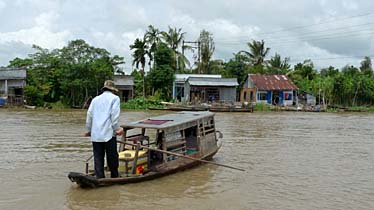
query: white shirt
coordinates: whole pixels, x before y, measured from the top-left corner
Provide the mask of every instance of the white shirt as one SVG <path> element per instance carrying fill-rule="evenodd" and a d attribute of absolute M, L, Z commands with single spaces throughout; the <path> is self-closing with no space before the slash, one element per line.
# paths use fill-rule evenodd
<path fill-rule="evenodd" d="M 96 142 L 106 142 L 110 140 L 114 136 L 116 136 L 115 131 L 119 129 L 120 102 L 119 97 L 109 91 L 105 91 L 100 95 L 95 97 L 92 101 L 87 112 L 86 125 L 87 131 L 91 132 L 91 141 Z"/>

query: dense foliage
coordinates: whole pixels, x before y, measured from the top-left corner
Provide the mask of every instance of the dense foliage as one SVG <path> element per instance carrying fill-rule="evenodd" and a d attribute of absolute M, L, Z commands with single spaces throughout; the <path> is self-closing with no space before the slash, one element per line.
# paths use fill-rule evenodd
<path fill-rule="evenodd" d="M 34 45 L 35 53 L 30 55 L 29 58 L 23 59 L 16 58 L 10 62 L 10 67 L 24 67 L 28 68 L 27 85 L 25 89 L 25 93 L 28 104 L 43 106 L 45 102 L 53 103 L 59 101 L 71 106 L 82 106 L 87 99 L 98 94 L 103 83 L 107 79 L 112 79 L 114 72 L 120 71 L 118 65 L 124 63 L 124 58 L 117 56 L 111 56 L 107 50 L 100 48 L 96 48 L 88 44 L 83 40 L 72 40 L 66 46 L 61 49 L 55 49 L 51 51 Z"/>
<path fill-rule="evenodd" d="M 154 55 L 155 63 L 155 67 L 151 69 L 147 77 L 150 82 L 152 88 L 152 92 L 157 92 L 162 99 L 169 100 L 171 99 L 171 95 L 172 87 L 174 79 L 174 74 L 172 69 L 173 59 L 173 51 L 166 46 L 166 45 L 161 43 L 157 48 Z"/>

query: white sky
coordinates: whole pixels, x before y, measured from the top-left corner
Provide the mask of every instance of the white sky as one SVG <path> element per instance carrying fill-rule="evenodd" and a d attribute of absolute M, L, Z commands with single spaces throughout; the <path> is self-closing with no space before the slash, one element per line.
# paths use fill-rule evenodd
<path fill-rule="evenodd" d="M 128 74 L 131 70 L 132 59 L 129 47 L 137 37 L 142 37 L 150 23 L 161 30 L 167 30 L 168 26 L 180 28 L 186 33 L 186 40 L 195 41 L 203 28 L 213 34 L 216 47 L 214 58 L 229 61 L 233 54 L 241 50 L 248 50 L 246 43 L 254 39 L 259 40 L 263 39 L 267 47 L 271 48 L 269 59 L 277 52 L 283 57 L 290 57 L 293 64 L 311 58 L 317 68 L 326 67 L 332 65 L 340 68 L 347 64 L 358 66 L 364 55 L 374 57 L 374 1 L 370 0 L 196 0 L 185 1 L 169 0 L 71 0 L 0 0 L 0 66 L 8 65 L 9 60 L 18 57 L 24 58 L 33 51 L 30 45 L 35 44 L 45 48 L 53 49 L 63 47 L 69 40 L 83 39 L 93 46 L 107 49 L 112 55 L 116 54 L 125 57 L 125 70 Z"/>

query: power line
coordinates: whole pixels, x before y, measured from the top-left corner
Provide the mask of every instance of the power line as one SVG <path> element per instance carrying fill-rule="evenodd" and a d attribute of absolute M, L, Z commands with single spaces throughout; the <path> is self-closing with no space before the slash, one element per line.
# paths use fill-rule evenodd
<path fill-rule="evenodd" d="M 360 29 L 360 27 L 374 25 L 374 22 L 370 23 L 368 23 L 357 25 L 344 27 L 334 28 L 324 30 L 307 32 L 306 33 L 296 34 L 298 38 L 315 38 L 319 37 L 324 38 L 324 36 L 337 35 L 339 35 L 343 33 L 354 33 L 358 32 L 374 30 L 374 28 L 364 28 Z M 268 41 L 275 40 L 280 41 L 278 40 L 287 39 L 283 41 L 285 41 L 290 38 L 290 34 L 286 36 L 280 36 L 272 38 L 265 38 L 264 40 Z M 235 44 L 239 43 L 241 44 L 246 41 L 239 40 L 237 39 L 233 39 L 230 41 L 218 41 L 221 39 L 217 39 L 219 40 L 214 42 L 219 43 L 230 43 Z M 334 32 L 332 33 L 327 33 L 317 34 L 320 32 Z M 348 30 L 353 28 L 359 28 L 355 30 Z M 299 36 L 302 35 L 304 36 Z"/>
<path fill-rule="evenodd" d="M 346 56 L 330 57 L 326 57 L 328 58 L 324 57 L 323 58 L 321 57 L 311 57 L 305 56 L 308 58 L 290 58 L 291 62 L 292 60 L 293 62 L 303 60 L 301 61 L 307 60 L 309 59 L 313 61 L 318 60 L 338 60 L 342 59 L 353 58 L 357 59 L 366 57 L 367 56 L 369 55 L 358 55 L 356 56 Z"/>
<path fill-rule="evenodd" d="M 182 46 L 182 55 L 184 55 L 184 48 L 186 47 L 198 49 L 198 63 L 200 64 L 201 54 L 201 42 L 199 41 L 184 41 L 183 39 Z M 184 45 L 187 44 L 192 44 L 195 46 L 188 45 Z M 198 72 L 200 71 L 199 67 L 200 65 L 198 65 Z"/>
<path fill-rule="evenodd" d="M 308 25 L 298 26 L 293 27 L 280 30 L 276 31 L 268 32 L 265 33 L 276 33 L 284 31 L 288 31 L 302 28 L 314 26 L 319 25 L 325 24 L 333 22 L 345 20 L 350 19 L 361 17 L 368 16 L 374 14 L 374 12 L 370 12 L 368 13 L 362 14 L 351 16 L 340 18 L 335 19 L 335 20 L 328 21 L 322 22 L 324 21 L 317 23 Z"/>
<path fill-rule="evenodd" d="M 337 18 L 334 20 L 326 21 L 322 21 L 318 23 L 306 25 L 301 26 L 297 26 L 283 29 L 274 31 L 262 32 L 261 32 L 255 35 L 274 35 L 275 37 L 274 33 L 276 33 L 288 31 L 292 31 L 296 29 L 311 27 L 318 26 L 316 25 L 321 25 L 334 22 L 350 19 L 351 19 L 368 16 L 374 14 L 374 12 L 369 12 L 367 13 L 351 16 L 339 18 Z M 250 36 L 246 35 L 242 35 L 244 36 L 237 36 L 237 38 L 247 38 Z M 219 39 L 222 41 L 227 41 L 227 39 Z"/>
<path fill-rule="evenodd" d="M 297 34 L 300 38 L 300 35 L 311 36 L 312 35 L 316 36 L 318 35 L 322 36 L 323 35 L 331 35 L 329 34 L 319 34 L 317 33 L 324 32 L 332 32 L 341 31 L 338 33 L 351 32 L 353 31 L 348 29 L 357 28 L 359 28 L 363 26 L 367 26 L 374 25 L 374 22 L 370 22 L 372 23 L 368 23 L 356 25 L 343 27 L 335 28 L 331 28 L 323 30 L 315 31 L 311 31 L 303 33 L 299 33 Z M 285 36 L 279 36 L 269 39 L 276 39 L 289 38 L 289 35 Z M 365 30 L 372 29 L 374 28 L 365 28 L 361 30 Z M 353 30 L 356 31 L 362 31 L 360 30 Z M 267 40 L 269 40 L 268 38 Z M 302 36 L 303 37 L 305 36 Z"/>
<path fill-rule="evenodd" d="M 374 35 L 374 31 L 368 31 L 368 33 L 355 34 L 349 33 L 344 34 L 340 35 L 338 33 L 338 35 L 323 37 L 318 38 L 318 37 L 307 39 L 294 40 L 290 40 L 280 43 L 281 42 L 275 43 L 268 43 L 271 44 L 273 46 L 281 46 L 285 44 L 290 44 L 295 43 L 309 41 L 307 42 L 314 41 L 327 40 L 339 38 L 343 38 L 348 37 L 357 36 Z"/>
<path fill-rule="evenodd" d="M 364 30 L 360 30 L 343 33 L 343 32 L 329 34 L 321 35 L 313 35 L 301 37 L 296 37 L 291 39 L 285 40 L 280 39 L 275 42 L 268 42 L 268 45 L 276 46 L 302 42 L 307 41 L 312 41 L 325 40 L 337 38 L 351 37 L 354 36 L 363 36 L 370 35 L 374 34 L 374 30 L 370 29 L 366 29 Z M 218 40 L 217 44 L 233 46 L 240 45 L 245 45 L 248 43 L 240 42 L 242 41 L 232 42 L 219 42 Z M 360 32 L 365 32 L 366 30 L 366 33 L 357 33 Z"/>

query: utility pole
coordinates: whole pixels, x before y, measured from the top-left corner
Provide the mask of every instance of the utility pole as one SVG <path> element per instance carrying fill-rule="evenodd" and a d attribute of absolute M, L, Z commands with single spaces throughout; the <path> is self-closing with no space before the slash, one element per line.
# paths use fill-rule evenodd
<path fill-rule="evenodd" d="M 201 42 L 199 41 L 184 41 L 183 39 L 182 46 L 182 54 L 184 57 L 184 48 L 185 46 L 189 46 L 189 47 L 194 49 L 198 49 L 198 63 L 197 70 L 199 74 L 200 72 L 200 66 L 201 52 L 200 50 L 201 46 Z M 185 45 L 185 44 L 189 44 L 190 45 Z"/>

